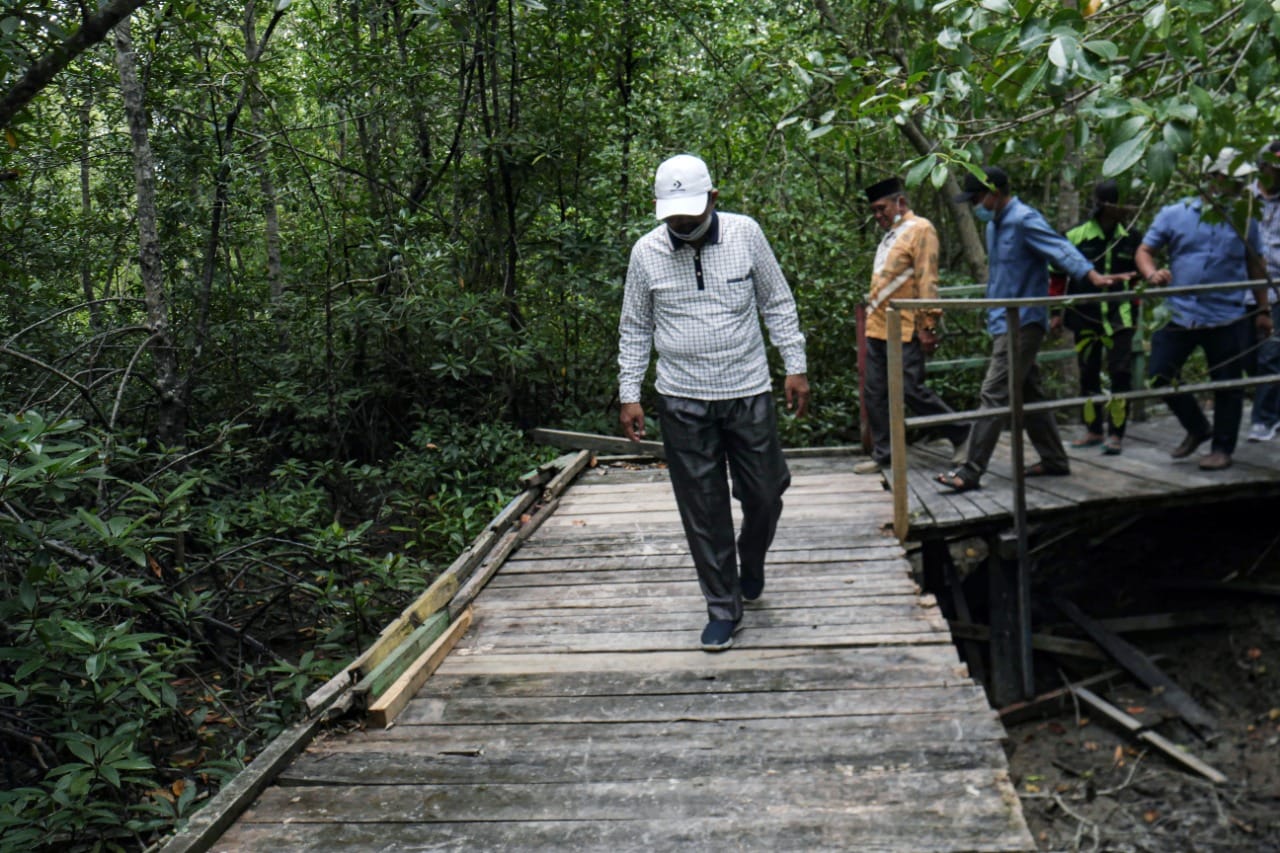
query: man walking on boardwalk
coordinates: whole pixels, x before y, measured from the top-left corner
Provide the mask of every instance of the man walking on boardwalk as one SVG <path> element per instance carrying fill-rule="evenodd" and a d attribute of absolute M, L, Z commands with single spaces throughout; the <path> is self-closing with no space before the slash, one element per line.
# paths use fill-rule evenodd
<path fill-rule="evenodd" d="M 1243 190 L 1239 180 L 1255 170 L 1234 148 L 1224 148 L 1216 158 L 1205 157 L 1203 194 L 1178 201 L 1159 210 L 1135 256 L 1138 271 L 1155 286 L 1242 282 L 1266 277 L 1258 220 L 1249 218 L 1244 235 L 1221 214 Z M 1204 351 L 1211 380 L 1233 380 L 1242 376 L 1243 361 L 1253 336 L 1244 290 L 1170 296 L 1171 320 L 1152 335 L 1148 374 L 1154 388 L 1176 384 L 1183 366 L 1197 347 Z M 1243 412 L 1243 390 L 1239 388 L 1215 389 L 1212 425 L 1191 393 L 1174 393 L 1162 398 L 1187 432 L 1182 442 L 1169 455 L 1175 459 L 1188 458 L 1206 441 L 1212 440 L 1210 453 L 1197 461 L 1200 470 L 1215 471 L 1230 468 Z M 1272 332 L 1268 290 L 1265 286 L 1254 289 L 1257 331 L 1265 338 Z M 1159 268 L 1155 257 L 1161 250 L 1168 250 L 1169 268 Z M 1217 221 L 1205 221 L 1203 212 L 1216 206 L 1219 211 Z"/>
<path fill-rule="evenodd" d="M 809 400 L 804 343 L 792 294 L 759 224 L 747 216 L 716 211 L 717 192 L 704 161 L 686 153 L 663 161 L 655 175 L 656 217 L 662 224 L 639 239 L 631 252 L 619 325 L 620 419 L 624 433 L 634 441 L 645 436 L 645 416 L 639 397 L 653 348 L 657 350 L 656 392 L 661 432 L 674 493 L 710 618 L 700 638 L 706 651 L 725 651 L 742 622 L 743 603 L 758 600 L 765 586 L 764 559 L 775 532 L 790 474 L 781 449 L 765 347 L 758 316 L 762 316 L 786 369 L 784 388 L 788 408 L 803 417 Z M 726 463 L 733 479 L 732 494 L 742 505 L 743 522 L 735 545 Z"/>
<path fill-rule="evenodd" d="M 877 225 L 886 232 L 877 249 L 867 303 L 866 325 L 865 402 L 872 441 L 871 459 L 857 464 L 854 471 L 861 474 L 877 473 L 890 462 L 890 423 L 887 351 L 887 309 L 890 298 L 937 299 L 939 245 L 937 234 L 932 222 L 913 213 L 901 181 L 894 176 L 866 188 L 865 192 Z M 941 340 L 938 325 L 942 313 L 940 309 L 906 310 L 902 311 L 902 345 L 905 403 L 917 415 L 949 414 L 953 411 L 925 383 L 925 359 L 937 349 Z M 939 431 L 957 453 L 969 434 L 968 426 L 956 422 L 942 427 Z"/>
<path fill-rule="evenodd" d="M 978 219 L 987 223 L 986 237 L 989 271 L 986 298 L 994 299 L 1047 296 L 1049 265 L 1099 287 L 1107 287 L 1124 276 L 1103 276 L 1068 239 L 1056 232 L 1039 212 L 1010 194 L 1008 176 L 1000 167 L 986 166 L 982 177 L 968 172 L 956 201 L 970 203 Z M 1036 358 L 1046 332 L 1048 313 L 1044 307 L 1020 308 L 1018 339 L 1010 341 L 1005 308 L 990 309 L 986 326 L 993 339 L 992 355 L 980 392 L 980 409 L 999 408 L 1009 405 L 1008 351 L 1010 346 L 1017 346 L 1024 402 L 1031 403 L 1045 399 Z M 938 482 L 958 492 L 978 488 L 1002 430 L 1003 418 L 978 418 L 973 424 L 963 464 L 937 477 Z M 1026 476 L 1068 475 L 1069 462 L 1051 412 L 1026 413 L 1023 424 L 1041 459 L 1026 468 Z"/>

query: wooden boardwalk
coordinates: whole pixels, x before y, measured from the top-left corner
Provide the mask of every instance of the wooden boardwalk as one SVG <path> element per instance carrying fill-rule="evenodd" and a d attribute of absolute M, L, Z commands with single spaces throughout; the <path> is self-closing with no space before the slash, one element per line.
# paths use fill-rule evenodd
<path fill-rule="evenodd" d="M 590 470 L 567 492 L 558 510 L 503 567 L 476 601 L 473 627 L 390 729 L 326 736 L 312 744 L 214 846 L 224 851 L 461 850 L 770 850 L 943 851 L 1034 850 L 1000 745 L 1004 733 L 981 688 L 967 676 L 935 605 L 920 596 L 899 543 L 886 535 L 892 505 L 878 478 L 855 477 L 849 458 L 797 460 L 761 603 L 749 608 L 732 650 L 714 656 L 696 648 L 705 613 L 663 470 Z"/>
<path fill-rule="evenodd" d="M 1068 449 L 1072 466 L 1072 476 L 1029 478 L 1026 483 L 1028 521 L 1033 522 L 1055 521 L 1071 524 L 1109 518 L 1117 520 L 1141 511 L 1234 499 L 1280 495 L 1280 442 L 1247 443 L 1243 436 L 1248 424 L 1247 412 L 1231 469 L 1208 473 L 1197 469 L 1198 453 L 1187 459 L 1173 461 L 1167 453 L 1182 440 L 1184 432 L 1173 417 L 1165 415 L 1129 424 L 1121 456 L 1103 456 L 1098 448 Z M 935 475 L 952 467 L 946 457 L 913 447 L 908 477 L 910 522 L 907 539 L 922 539 L 980 534 L 1010 527 L 1013 515 L 1010 451 L 1007 431 L 1002 437 L 979 490 L 957 494 L 932 480 Z M 1035 461 L 1035 451 L 1027 442 L 1026 451 L 1027 464 Z M 1064 441 L 1077 432 L 1070 428 L 1064 431 Z"/>

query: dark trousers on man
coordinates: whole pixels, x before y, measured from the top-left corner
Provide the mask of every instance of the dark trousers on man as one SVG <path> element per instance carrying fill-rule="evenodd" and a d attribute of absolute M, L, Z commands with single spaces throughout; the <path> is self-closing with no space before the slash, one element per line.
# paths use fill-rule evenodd
<path fill-rule="evenodd" d="M 1073 329 L 1082 395 L 1092 397 L 1102 395 L 1102 369 L 1104 355 L 1113 393 L 1122 393 L 1132 390 L 1132 344 L 1135 328 L 1125 327 L 1109 329 L 1100 321 L 1079 324 Z M 1082 420 L 1089 433 L 1096 435 L 1108 434 L 1123 438 L 1127 411 L 1126 401 L 1118 400 L 1110 402 L 1114 409 L 1099 405 L 1085 406 L 1082 413 Z"/>
<path fill-rule="evenodd" d="M 1148 374 L 1153 387 L 1169 386 L 1179 380 L 1182 367 L 1197 347 L 1203 349 L 1211 380 L 1239 379 L 1242 375 L 1244 355 L 1248 347 L 1251 334 L 1250 319 L 1246 318 L 1219 326 L 1188 328 L 1170 322 L 1152 335 Z M 1212 450 L 1230 455 L 1235 451 L 1243 409 L 1243 388 L 1218 389 L 1214 393 L 1214 416 L 1212 426 L 1194 396 L 1187 393 L 1174 393 L 1162 398 L 1187 432 L 1195 436 L 1212 436 Z"/>
<path fill-rule="evenodd" d="M 885 467 L 890 462 L 890 416 L 888 392 L 887 340 L 867 337 L 866 374 L 864 378 L 864 389 L 867 417 L 872 439 L 871 459 Z M 903 345 L 904 394 L 906 406 L 915 414 L 919 416 L 949 414 L 954 411 L 925 383 L 925 356 L 918 340 L 914 337 Z M 937 427 L 937 433 L 957 446 L 965 441 L 969 433 L 969 425 L 958 423 Z"/>
<path fill-rule="evenodd" d="M 1065 470 L 1069 468 L 1069 461 L 1052 414 L 1047 411 L 1024 414 L 1024 427 L 1045 468 L 1051 470 Z M 971 430 L 966 461 L 962 467 L 964 479 L 976 482 L 986 470 L 1007 417 L 977 418 Z M 1041 383 L 1040 373 L 1036 360 L 1045 332 L 1044 327 L 1037 325 L 1020 327 L 1017 342 L 1024 404 L 1046 400 Z M 997 408 L 1009 405 L 1009 369 L 1008 360 L 1009 334 L 994 336 L 992 354 L 980 393 L 980 408 Z"/>
<path fill-rule="evenodd" d="M 765 556 L 772 542 L 782 510 L 782 494 L 790 483 L 790 474 L 781 449 L 772 394 L 766 392 L 752 397 L 709 401 L 659 395 L 658 410 L 668 468 L 679 511 L 710 619 L 736 621 L 742 617 L 739 566 L 742 576 L 763 580 Z M 732 474 L 732 497 L 741 502 L 742 526 L 736 545 L 727 472 Z"/>

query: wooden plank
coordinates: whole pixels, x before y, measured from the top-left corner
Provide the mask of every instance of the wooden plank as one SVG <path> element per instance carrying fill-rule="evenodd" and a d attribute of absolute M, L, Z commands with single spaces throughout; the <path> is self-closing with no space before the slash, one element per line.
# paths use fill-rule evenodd
<path fill-rule="evenodd" d="M 431 615 L 446 605 L 458 589 L 458 576 L 450 574 L 444 574 L 436 579 L 416 600 L 405 609 L 399 617 L 384 628 L 375 642 L 348 667 L 354 681 L 367 676 L 379 665 Z"/>
<path fill-rule="evenodd" d="M 354 686 L 353 692 L 362 697 L 377 697 L 400 676 L 444 631 L 449 623 L 449 615 L 444 612 L 438 612 L 430 617 Z"/>
<path fill-rule="evenodd" d="M 724 848 L 727 825 L 735 838 L 750 839 L 751 846 L 764 850 L 965 851 L 1027 851 L 1036 850 L 1017 805 L 1017 795 L 1005 779 L 1003 785 L 974 788 L 973 802 L 956 796 L 958 814 L 943 814 L 938 820 L 913 820 L 909 810 L 831 809 L 816 815 L 788 809 L 772 815 L 765 808 L 747 812 L 743 807 L 707 818 L 597 821 L 568 819 L 553 821 L 486 821 L 451 823 L 364 823 L 337 825 L 317 823 L 245 824 L 227 837 L 226 851 L 287 849 L 293 853 L 338 853 L 342 851 L 421 850 L 426 838 L 434 848 L 465 850 L 518 850 L 522 853 L 561 853 L 565 850 L 605 850 L 617 853 L 648 853 L 683 849 L 712 850 Z"/>
<path fill-rule="evenodd" d="M 768 802 L 777 810 L 857 813 L 883 818 L 887 813 L 941 828 L 964 813 L 964 799 L 932 809 L 919 809 L 918 802 L 933 802 L 969 788 L 993 787 L 999 771 L 985 767 L 911 769 L 890 774 L 859 768 L 844 769 L 823 761 L 806 768 L 789 768 L 763 777 L 744 771 L 727 780 L 724 773 L 715 773 L 714 757 L 705 757 L 708 774 L 682 777 L 676 785 L 670 777 L 597 781 L 591 778 L 562 782 L 544 781 L 502 784 L 400 785 L 361 785 L 356 796 L 332 797 L 330 792 L 314 788 L 277 789 L 263 797 L 261 803 L 245 815 L 245 823 L 272 823 L 287 819 L 310 823 L 341 824 L 367 819 L 370 800 L 396 821 L 442 823 L 490 821 L 497 822 L 568 820 L 605 822 L 664 819 L 672 823 L 712 815 L 747 816 L 750 803 Z M 986 807 L 998 814 L 1006 812 L 998 798 Z M 746 771 L 759 764 L 738 758 Z"/>
<path fill-rule="evenodd" d="M 1153 663 L 1150 658 L 1126 641 L 1102 627 L 1098 622 L 1085 614 L 1072 602 L 1064 598 L 1055 597 L 1053 602 L 1060 612 L 1076 624 L 1116 662 L 1150 688 L 1159 691 L 1162 700 L 1196 731 L 1202 736 L 1217 729 L 1217 723 L 1214 717 Z"/>
<path fill-rule="evenodd" d="M 1091 660 L 1107 660 L 1106 656 L 1100 648 L 1093 643 L 1045 634 L 1032 634 L 1031 639 L 1032 648 L 1040 651 Z M 953 621 L 949 626 L 953 635 L 959 638 L 984 642 L 990 642 L 990 629 L 984 625 L 962 623 Z"/>
<path fill-rule="evenodd" d="M 592 458 L 592 453 L 584 450 L 578 454 L 562 468 L 558 474 L 546 485 L 542 495 L 543 501 L 549 501 L 557 497 L 569 486 L 589 464 Z"/>
<path fill-rule="evenodd" d="M 391 724 L 426 681 L 436 670 L 471 624 L 473 616 L 472 607 L 467 607 L 445 631 L 368 707 L 368 717 L 371 725 L 385 728 Z"/>
<path fill-rule="evenodd" d="M 160 853 L 203 853 L 214 848 L 223 834 L 275 778 L 278 774 L 314 737 L 321 727 L 321 719 L 317 716 L 295 724 L 269 743 L 248 766 L 225 783 L 209 802 L 182 824 L 176 833 L 164 843 Z"/>
<path fill-rule="evenodd" d="M 529 430 L 528 437 L 534 441 L 556 447 L 577 450 L 584 450 L 620 454 L 646 454 L 658 459 L 665 459 L 665 452 L 661 441 L 633 441 L 625 437 L 621 437 L 569 431 L 540 428 Z"/>
<path fill-rule="evenodd" d="M 1225 775 L 1159 734 L 1145 729 L 1144 724 L 1085 688 L 1080 686 L 1073 686 L 1073 691 L 1083 702 L 1142 741 L 1154 747 L 1174 761 L 1197 772 L 1216 784 L 1226 784 L 1229 780 Z"/>

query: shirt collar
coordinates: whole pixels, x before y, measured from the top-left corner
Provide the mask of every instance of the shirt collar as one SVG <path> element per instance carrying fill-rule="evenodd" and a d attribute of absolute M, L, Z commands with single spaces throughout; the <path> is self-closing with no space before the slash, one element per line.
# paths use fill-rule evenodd
<path fill-rule="evenodd" d="M 713 211 L 711 225 L 707 232 L 703 245 L 719 244 L 720 240 L 718 211 Z M 670 229 L 666 229 L 666 235 L 674 252 L 689 244 L 673 235 Z"/>

